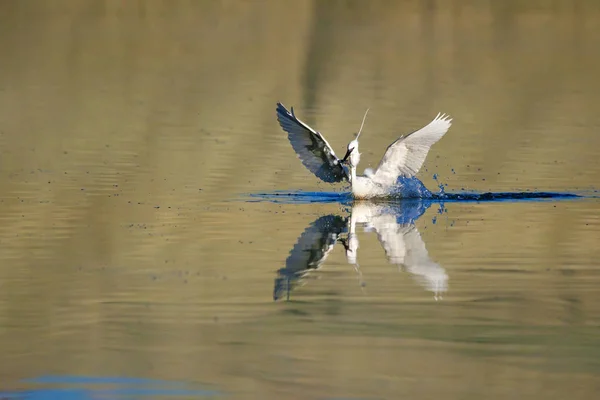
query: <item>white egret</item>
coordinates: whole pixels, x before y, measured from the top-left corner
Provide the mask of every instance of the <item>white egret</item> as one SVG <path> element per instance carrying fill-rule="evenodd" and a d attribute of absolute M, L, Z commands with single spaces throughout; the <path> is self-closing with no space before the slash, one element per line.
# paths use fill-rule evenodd
<path fill-rule="evenodd" d="M 362 125 L 355 139 L 348 144 L 346 153 L 343 159 L 339 159 L 332 148 L 322 134 L 309 126 L 296 117 L 292 106 L 290 113 L 281 103 L 277 103 L 277 115 L 280 126 L 288 133 L 288 138 L 301 161 L 310 171 L 323 181 L 331 183 L 347 181 L 351 184 L 353 197 L 364 199 L 382 197 L 415 197 L 414 193 L 403 192 L 403 185 L 400 178 L 413 178 L 421 168 L 432 145 L 441 139 L 450 128 L 452 119 L 444 114 L 439 114 L 426 126 L 405 136 L 401 136 L 388 147 L 378 166 L 374 171 L 369 169 L 365 170 L 365 175 L 357 175 L 356 171 L 360 158 L 358 139 L 362 130 Z M 348 163 L 348 169 L 342 164 Z M 366 116 L 366 112 L 363 121 L 363 126 Z"/>
<path fill-rule="evenodd" d="M 421 200 L 410 200 L 399 204 L 375 203 L 360 201 L 354 203 L 349 217 L 332 214 L 319 217 L 305 229 L 290 252 L 285 268 L 279 270 L 275 282 L 273 295 L 275 300 L 290 296 L 293 286 L 303 284 L 310 274 L 321 267 L 338 242 L 342 243 L 345 249 L 347 262 L 355 267 L 362 287 L 363 287 L 362 274 L 358 264 L 358 254 L 359 244 L 357 226 L 363 226 L 364 232 L 375 232 L 390 264 L 398 265 L 399 270 L 407 271 L 424 289 L 433 292 L 436 300 L 448 289 L 448 276 L 444 268 L 430 258 L 424 242 L 415 224 L 416 220 L 426 211 L 429 205 Z M 347 232 L 347 238 L 342 236 Z"/>

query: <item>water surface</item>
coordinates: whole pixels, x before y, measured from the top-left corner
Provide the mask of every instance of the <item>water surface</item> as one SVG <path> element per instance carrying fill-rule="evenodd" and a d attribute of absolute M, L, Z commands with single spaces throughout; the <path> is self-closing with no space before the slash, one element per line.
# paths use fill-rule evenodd
<path fill-rule="evenodd" d="M 1 2 L 0 9 L 0 385 L 3 397 L 109 397 L 289 399 L 417 399 L 594 398 L 599 391 L 600 260 L 599 132 L 600 6 L 593 0 L 565 2 L 470 1 L 336 2 L 215 1 L 128 2 L 63 0 L 55 2 Z M 276 281 L 303 232 L 322 217 L 338 223 L 339 238 L 347 240 L 349 220 L 358 213 L 342 187 L 319 183 L 299 162 L 275 118 L 276 101 L 292 106 L 299 117 L 325 134 L 330 144 L 340 153 L 359 126 L 366 107 L 371 107 L 361 138 L 361 168 L 376 166 L 386 146 L 398 137 L 424 125 L 441 111 L 455 118 L 449 133 L 433 147 L 419 176 L 432 192 L 442 183 L 447 193 L 573 193 L 582 197 L 497 201 L 436 201 L 407 214 L 396 204 L 376 223 L 356 222 L 358 271 L 339 239 L 318 269 L 304 274 L 275 302 Z M 381 233 L 394 233 L 390 243 L 427 252 L 426 264 L 403 261 L 381 243 Z M 431 286 L 422 265 L 430 266 L 439 284 Z M 272 193 L 297 194 L 274 201 Z"/>

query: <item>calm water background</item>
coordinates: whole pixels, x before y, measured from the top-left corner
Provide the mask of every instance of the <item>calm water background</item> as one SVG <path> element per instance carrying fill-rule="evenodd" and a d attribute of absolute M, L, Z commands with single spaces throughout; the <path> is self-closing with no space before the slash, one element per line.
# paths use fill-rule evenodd
<path fill-rule="evenodd" d="M 279 190 L 343 190 L 317 181 L 299 162 L 275 119 L 275 101 L 281 101 L 325 135 L 339 154 L 359 126 L 366 107 L 372 107 L 361 139 L 362 167 L 376 166 L 386 146 L 399 135 L 423 126 L 440 110 L 455 119 L 450 132 L 433 148 L 419 177 L 434 190 L 434 172 L 450 191 L 552 190 L 594 194 L 600 178 L 600 3 L 594 0 L 552 1 L 70 1 L 1 1 L 0 11 L 0 391 L 55 389 L 113 387 L 118 383 L 101 377 L 126 377 L 178 382 L 207 391 L 179 393 L 190 397 L 226 394 L 248 399 L 407 398 L 421 399 L 596 398 L 600 388 L 600 202 L 595 198 L 567 201 L 481 203 L 451 203 L 441 216 L 434 205 L 416 223 L 430 256 L 448 274 L 448 290 L 440 301 L 406 273 L 389 264 L 375 234 L 360 232 L 359 260 L 366 286 L 362 290 L 339 245 L 321 268 L 291 293 L 291 302 L 273 302 L 273 281 L 299 236 L 315 218 L 328 214 L 348 216 L 348 208 L 339 204 L 248 203 L 246 194 Z"/>

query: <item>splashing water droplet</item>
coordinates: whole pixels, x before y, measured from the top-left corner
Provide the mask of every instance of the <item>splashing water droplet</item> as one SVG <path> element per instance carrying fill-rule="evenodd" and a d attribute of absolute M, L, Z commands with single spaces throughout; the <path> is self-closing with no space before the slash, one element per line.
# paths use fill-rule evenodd
<path fill-rule="evenodd" d="M 430 198 L 435 197 L 424 185 L 418 178 L 414 177 L 406 178 L 408 177 L 399 177 L 397 181 L 397 185 L 404 198 Z"/>

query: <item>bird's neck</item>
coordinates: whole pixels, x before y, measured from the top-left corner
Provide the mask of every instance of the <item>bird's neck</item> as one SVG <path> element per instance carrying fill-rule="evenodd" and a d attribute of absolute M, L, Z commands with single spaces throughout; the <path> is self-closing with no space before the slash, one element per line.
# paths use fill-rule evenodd
<path fill-rule="evenodd" d="M 353 264 L 357 264 L 357 252 L 359 245 L 358 239 L 356 235 L 356 216 L 351 215 L 350 219 L 348 236 L 347 238 L 347 242 L 346 255 L 348 263 Z"/>
<path fill-rule="evenodd" d="M 355 183 L 356 179 L 356 166 L 352 165 L 350 169 L 351 177 L 351 182 L 354 183 Z"/>

